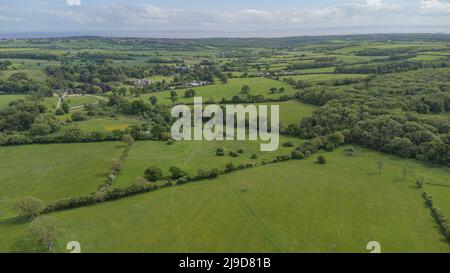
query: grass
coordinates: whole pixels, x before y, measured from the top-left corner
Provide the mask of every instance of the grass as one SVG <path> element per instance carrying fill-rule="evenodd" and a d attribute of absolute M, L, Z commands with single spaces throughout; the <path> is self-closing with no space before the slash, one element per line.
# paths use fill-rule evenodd
<path fill-rule="evenodd" d="M 99 99 L 98 97 L 86 95 L 87 96 L 70 96 L 65 98 L 65 100 L 69 105 L 70 107 L 74 107 L 81 106 L 85 104 L 91 104 L 95 103 L 99 101 Z"/>
<path fill-rule="evenodd" d="M 113 186 L 120 187 L 133 185 L 138 177 L 142 177 L 146 169 L 151 166 L 158 166 L 168 175 L 168 169 L 172 166 L 178 166 L 191 175 L 196 175 L 198 170 L 202 168 L 217 168 L 224 169 L 226 164 L 232 162 L 236 165 L 243 163 L 259 163 L 263 160 L 270 160 L 274 158 L 278 155 L 290 154 L 294 148 L 283 148 L 282 144 L 289 141 L 296 145 L 302 144 L 302 140 L 294 138 L 281 137 L 278 151 L 269 153 L 265 152 L 260 152 L 260 146 L 259 142 L 253 141 L 220 141 L 215 142 L 203 141 L 183 141 L 170 145 L 160 142 L 148 141 L 136 142 L 131 151 L 125 164 L 123 172 L 118 177 Z M 235 152 L 240 148 L 244 149 L 244 153 L 236 158 L 227 155 L 231 151 Z M 226 155 L 222 157 L 216 156 L 216 148 L 223 147 L 226 151 Z M 257 154 L 258 160 L 249 159 L 253 154 Z"/>
<path fill-rule="evenodd" d="M 122 150 L 120 143 L 109 143 L 71 144 L 36 145 L 29 145 L 13 147 L 0 147 L 0 185 L 1 189 L 0 210 L 0 216 L 11 214 L 11 205 L 16 199 L 27 196 L 33 196 L 47 202 L 54 201 L 65 198 L 88 194 L 96 190 L 97 186 L 105 180 L 112 160 L 119 157 Z"/>
<path fill-rule="evenodd" d="M 196 92 L 196 97 L 202 97 L 205 102 L 212 99 L 218 102 L 223 98 L 230 100 L 233 96 L 238 95 L 243 96 L 245 95 L 240 94 L 242 86 L 247 85 L 251 87 L 250 95 L 262 95 L 266 98 L 279 98 L 282 94 L 279 93 L 275 94 L 270 94 L 270 89 L 273 87 L 279 88 L 284 87 L 287 91 L 283 94 L 294 95 L 296 91 L 288 85 L 278 81 L 264 78 L 240 78 L 238 79 L 230 79 L 227 84 L 219 83 L 215 83 L 217 84 L 201 87 L 193 88 Z M 141 96 L 141 100 L 148 100 L 151 95 L 157 97 L 159 102 L 167 103 L 171 102 L 169 92 L 162 92 L 158 93 L 154 93 Z M 193 102 L 193 98 L 184 98 L 185 89 L 176 91 L 179 98 L 179 102 Z"/>
<path fill-rule="evenodd" d="M 23 95 L 0 95 L 0 109 L 8 106 L 11 101 L 20 100 L 20 99 L 24 99 L 26 97 Z"/>
<path fill-rule="evenodd" d="M 37 80 L 42 81 L 46 79 L 46 75 L 45 74 L 42 70 L 36 69 L 22 69 L 18 70 L 12 70 L 2 71 L 2 73 L 0 75 L 0 79 L 5 80 L 9 78 L 12 75 L 16 73 L 24 73 L 26 74 L 28 78 Z"/>
<path fill-rule="evenodd" d="M 115 118 L 105 117 L 97 117 L 91 118 L 85 121 L 75 122 L 72 126 L 76 127 L 86 132 L 101 131 L 107 132 L 111 132 L 115 130 L 125 130 L 130 126 L 135 124 L 139 124 L 139 120 L 131 117 L 120 116 Z"/>
<path fill-rule="evenodd" d="M 65 251 L 64 247 L 67 242 L 75 240 L 81 243 L 84 252 L 367 252 L 366 243 L 374 240 L 380 242 L 382 252 L 449 252 L 450 248 L 438 231 L 435 223 L 428 210 L 423 206 L 420 191 L 411 186 L 413 182 L 410 177 L 403 181 L 400 174 L 405 160 L 359 149 L 356 157 L 345 157 L 341 149 L 326 155 L 329 162 L 325 165 L 314 164 L 315 157 L 302 161 L 293 161 L 251 169 L 223 176 L 218 179 L 175 187 L 107 203 L 52 214 L 59 222 L 58 251 Z M 24 238 L 24 224 L 10 219 L 0 222 L 1 235 L 0 251 L 19 249 Z M 385 161 L 385 168 L 380 176 L 377 172 L 377 160 Z"/>
<path fill-rule="evenodd" d="M 283 126 L 287 126 L 291 124 L 299 124 L 302 119 L 307 116 L 310 116 L 317 107 L 312 105 L 303 103 L 295 100 L 291 100 L 286 102 L 274 103 L 274 105 L 280 105 L 280 122 Z"/>

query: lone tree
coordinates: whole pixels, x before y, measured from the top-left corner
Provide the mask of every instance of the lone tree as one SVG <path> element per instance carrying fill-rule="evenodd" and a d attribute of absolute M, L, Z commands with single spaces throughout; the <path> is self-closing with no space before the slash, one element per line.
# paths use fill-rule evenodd
<path fill-rule="evenodd" d="M 161 179 L 163 175 L 163 171 L 159 168 L 155 166 L 151 166 L 153 167 L 149 167 L 145 172 L 145 176 L 144 176 L 147 180 L 151 182 L 155 182 Z"/>
<path fill-rule="evenodd" d="M 277 93 L 278 89 L 274 87 L 273 86 L 270 90 L 271 93 L 273 94 Z"/>
<path fill-rule="evenodd" d="M 241 94 L 249 94 L 250 92 L 250 87 L 248 85 L 244 85 L 241 89 Z"/>
<path fill-rule="evenodd" d="M 52 217 L 48 216 L 39 216 L 32 221 L 29 227 L 29 231 L 47 251 L 51 252 L 55 244 L 57 229 L 56 220 Z"/>
<path fill-rule="evenodd" d="M 43 210 L 45 207 L 44 202 L 41 200 L 37 199 L 33 197 L 24 197 L 24 198 L 17 200 L 15 204 L 14 205 L 14 209 L 20 216 L 27 217 L 35 217 L 39 215 Z"/>
<path fill-rule="evenodd" d="M 156 105 L 158 101 L 158 100 L 155 96 L 151 96 L 149 99 L 149 100 L 152 105 Z"/>
<path fill-rule="evenodd" d="M 317 162 L 319 164 L 326 164 L 327 160 L 326 160 L 325 156 L 321 155 L 319 157 L 318 155 Z"/>
<path fill-rule="evenodd" d="M 196 91 L 194 89 L 190 89 L 186 91 L 184 97 L 187 98 L 191 98 L 196 96 Z"/>
<path fill-rule="evenodd" d="M 69 104 L 65 101 L 64 101 L 61 106 L 61 109 L 65 112 L 63 113 L 68 113 L 70 112 L 70 108 Z"/>
<path fill-rule="evenodd" d="M 218 149 L 217 147 L 216 154 L 218 156 L 224 156 L 225 154 L 225 149 L 223 147 L 219 147 Z"/>
<path fill-rule="evenodd" d="M 187 175 L 187 173 L 180 168 L 175 166 L 171 166 L 173 167 L 170 167 L 169 171 L 171 172 L 171 178 L 174 179 L 178 179 Z"/>

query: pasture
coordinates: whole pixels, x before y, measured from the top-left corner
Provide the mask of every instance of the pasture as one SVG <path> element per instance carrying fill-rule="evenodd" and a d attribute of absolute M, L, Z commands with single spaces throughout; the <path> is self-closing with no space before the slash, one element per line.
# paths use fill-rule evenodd
<path fill-rule="evenodd" d="M 60 226 L 58 250 L 64 252 L 67 241 L 78 240 L 81 244 L 84 252 L 367 252 L 366 245 L 369 241 L 380 241 L 383 252 L 449 252 L 450 248 L 445 242 L 428 210 L 424 207 L 421 192 L 413 187 L 413 179 L 408 176 L 406 180 L 402 180 L 401 171 L 407 161 L 358 148 L 356 157 L 346 157 L 341 149 L 324 155 L 330 160 L 326 165 L 314 164 L 315 158 L 259 167 L 223 176 L 218 179 L 179 186 L 103 204 L 51 214 L 57 219 Z M 11 220 L 0 225 L 3 232 L 10 232 L 1 245 L 2 251 L 24 239 L 20 231 L 24 225 Z M 378 174 L 376 164 L 380 159 L 386 163 L 382 175 Z M 448 172 L 438 171 L 435 177 L 448 178 Z M 429 168 L 418 163 L 424 171 Z"/>
<path fill-rule="evenodd" d="M 22 95 L 0 95 L 0 109 L 8 106 L 10 102 L 17 100 L 23 99 L 26 97 Z"/>
<path fill-rule="evenodd" d="M 121 143 L 107 142 L 105 143 L 71 144 L 33 145 L 28 145 L 13 147 L 0 147 L 0 185 L 1 189 L 0 210 L 0 216 L 12 215 L 11 206 L 19 197 L 33 196 L 48 202 L 70 197 L 88 194 L 95 191 L 98 185 L 105 180 L 112 160 L 118 157 L 123 149 Z"/>
<path fill-rule="evenodd" d="M 196 97 L 202 97 L 204 102 L 210 100 L 214 100 L 217 104 L 223 98 L 231 100 L 233 96 L 246 96 L 241 94 L 241 90 L 244 85 L 248 85 L 250 88 L 250 95 L 262 95 L 266 98 L 278 98 L 282 95 L 295 95 L 295 90 L 288 85 L 278 81 L 264 78 L 238 78 L 236 79 L 231 79 L 225 84 L 219 82 L 215 84 L 201 87 L 197 87 L 191 88 L 196 91 Z M 155 96 L 159 102 L 166 103 L 171 103 L 171 96 L 169 91 L 149 94 L 141 96 L 141 100 L 147 101 L 150 96 Z M 183 89 L 181 90 L 176 90 L 179 99 L 178 102 L 185 103 L 193 103 L 193 98 L 184 98 L 184 94 L 187 89 Z M 272 94 L 269 90 L 273 87 L 278 88 L 285 88 L 285 92 L 281 94 L 281 93 Z"/>
<path fill-rule="evenodd" d="M 115 130 L 124 130 L 132 125 L 136 125 L 142 123 L 136 118 L 129 117 L 123 116 L 119 116 L 114 118 L 108 117 L 99 117 L 89 118 L 88 120 L 79 122 L 75 122 L 72 126 L 80 129 L 86 132 L 92 132 L 96 131 L 111 132 Z"/>
<path fill-rule="evenodd" d="M 166 176 L 170 175 L 168 171 L 171 166 L 176 166 L 181 168 L 190 175 L 197 175 L 198 170 L 204 168 L 208 169 L 215 168 L 224 169 L 225 165 L 232 162 L 236 166 L 241 163 L 259 163 L 264 160 L 268 161 L 279 155 L 283 155 L 290 154 L 293 148 L 287 148 L 283 147 L 284 143 L 290 141 L 296 146 L 300 145 L 303 141 L 295 138 L 281 137 L 279 150 L 272 152 L 260 152 L 260 141 L 184 141 L 176 142 L 172 145 L 168 145 L 163 142 L 147 141 L 136 142 L 131 150 L 122 172 L 112 186 L 119 187 L 132 185 L 136 183 L 137 178 L 142 177 L 146 168 L 153 166 L 157 166 L 163 170 Z M 220 147 L 225 148 L 226 156 L 217 156 L 215 150 Z M 237 152 L 240 148 L 245 151 L 237 157 L 231 157 L 228 152 Z M 253 154 L 257 155 L 258 159 L 250 159 Z"/>

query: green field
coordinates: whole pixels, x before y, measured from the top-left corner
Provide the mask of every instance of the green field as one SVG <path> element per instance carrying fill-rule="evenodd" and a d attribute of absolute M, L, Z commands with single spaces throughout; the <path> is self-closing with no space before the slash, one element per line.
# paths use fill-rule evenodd
<path fill-rule="evenodd" d="M 23 99 L 26 97 L 22 95 L 0 95 L 0 109 L 5 107 L 8 106 L 11 101 L 13 101 Z"/>
<path fill-rule="evenodd" d="M 230 100 L 234 95 L 246 96 L 241 94 L 240 95 L 241 89 L 244 85 L 248 85 L 251 88 L 250 95 L 262 95 L 266 98 L 278 98 L 282 95 L 295 95 L 295 90 L 291 87 L 281 82 L 264 78 L 241 78 L 237 79 L 230 79 L 227 84 L 217 83 L 213 85 L 193 88 L 196 92 L 196 97 L 202 97 L 204 102 L 212 99 L 218 103 L 223 98 Z M 169 92 L 160 92 L 158 93 L 154 93 L 150 95 L 145 95 L 140 98 L 147 101 L 150 96 L 156 96 L 160 102 L 167 103 L 171 102 Z M 179 98 L 179 102 L 193 102 L 193 98 L 184 98 L 184 92 L 187 90 L 176 90 Z M 272 95 L 270 91 L 271 87 L 279 88 L 284 87 L 286 91 L 282 94 L 278 93 Z"/>
<path fill-rule="evenodd" d="M 97 117 L 91 118 L 85 121 L 75 122 L 72 126 L 80 129 L 86 132 L 90 132 L 99 131 L 110 132 L 116 130 L 123 130 L 128 128 L 129 126 L 140 123 L 138 119 L 129 117 L 120 116 L 115 118 L 105 117 Z"/>
<path fill-rule="evenodd" d="M 95 191 L 98 185 L 105 180 L 112 160 L 118 157 L 122 150 L 121 143 L 109 143 L 75 144 L 32 145 L 30 146 L 6 147 L 0 147 L 0 183 L 1 187 L 0 216 L 11 215 L 10 205 L 18 198 L 29 196 L 33 196 L 48 202 L 70 197 L 88 194 Z"/>
<path fill-rule="evenodd" d="M 339 150 L 327 155 L 330 163 L 324 166 L 315 164 L 313 158 L 303 161 L 294 161 L 261 167 L 223 176 L 218 179 L 166 189 L 99 205 L 52 214 L 61 226 L 58 243 L 58 251 L 64 251 L 65 242 L 76 240 L 80 242 L 84 252 L 366 252 L 366 243 L 375 240 L 381 242 L 382 252 L 449 252 L 450 248 L 443 240 L 428 210 L 423 206 L 421 191 L 412 187 L 414 181 L 409 175 L 404 182 L 400 173 L 406 161 L 359 149 L 356 157 L 347 157 Z M 19 222 L 10 220 L 0 224 L 0 228 L 7 232 L 18 231 L 8 235 L 1 247 L 7 250 L 14 244 L 14 239 L 20 242 L 23 235 L 19 232 L 24 226 Z M 385 170 L 379 176 L 376 165 L 378 160 L 385 161 Z M 432 173 L 441 179 L 448 177 L 448 172 L 440 171 Z M 431 170 L 417 162 L 413 165 L 426 170 Z"/>
<path fill-rule="evenodd" d="M 212 142 L 206 141 L 185 141 L 177 142 L 172 145 L 168 145 L 163 142 L 158 142 L 148 141 L 135 143 L 125 164 L 123 172 L 119 175 L 117 180 L 113 185 L 117 187 L 122 187 L 128 185 L 133 185 L 138 177 L 142 177 L 146 168 L 153 166 L 158 166 L 168 175 L 168 169 L 172 166 L 178 166 L 191 175 L 197 175 L 197 171 L 202 168 L 210 169 L 215 168 L 224 169 L 226 164 L 231 162 L 236 165 L 243 163 L 260 163 L 263 159 L 268 161 L 279 155 L 291 154 L 292 148 L 283 148 L 282 144 L 289 141 L 298 146 L 304 141 L 293 138 L 280 137 L 280 148 L 275 152 L 260 152 L 260 146 L 259 142 L 253 141 L 249 142 L 239 141 L 225 141 L 221 142 L 217 141 Z M 228 155 L 229 151 L 236 151 L 242 148 L 245 152 L 236 158 Z M 226 151 L 226 155 L 222 157 L 216 156 L 216 148 L 223 147 Z M 258 154 L 258 160 L 251 159 L 252 154 Z"/>
<path fill-rule="evenodd" d="M 90 104 L 98 102 L 100 99 L 99 97 L 86 95 L 84 96 L 70 96 L 65 98 L 65 100 L 69 105 L 71 107 L 77 107 L 82 106 L 85 104 Z"/>
<path fill-rule="evenodd" d="M 280 122 L 282 126 L 287 126 L 291 124 L 299 124 L 302 119 L 307 116 L 310 116 L 317 107 L 294 100 L 290 101 L 277 103 L 272 104 L 280 106 Z"/>

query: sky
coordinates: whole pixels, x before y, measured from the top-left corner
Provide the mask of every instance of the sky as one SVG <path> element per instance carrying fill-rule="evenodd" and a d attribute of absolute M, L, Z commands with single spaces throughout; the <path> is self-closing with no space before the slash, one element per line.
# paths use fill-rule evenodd
<path fill-rule="evenodd" d="M 0 33 L 76 32 L 80 33 L 99 32 L 110 33 L 119 32 L 156 34 L 182 32 L 187 36 L 202 33 L 206 36 L 213 34 L 225 36 L 240 33 L 244 36 L 286 36 L 298 34 L 348 32 L 450 32 L 450 0 L 316 0 L 312 1 L 292 0 L 167 0 L 23 0 L 0 0 Z"/>

